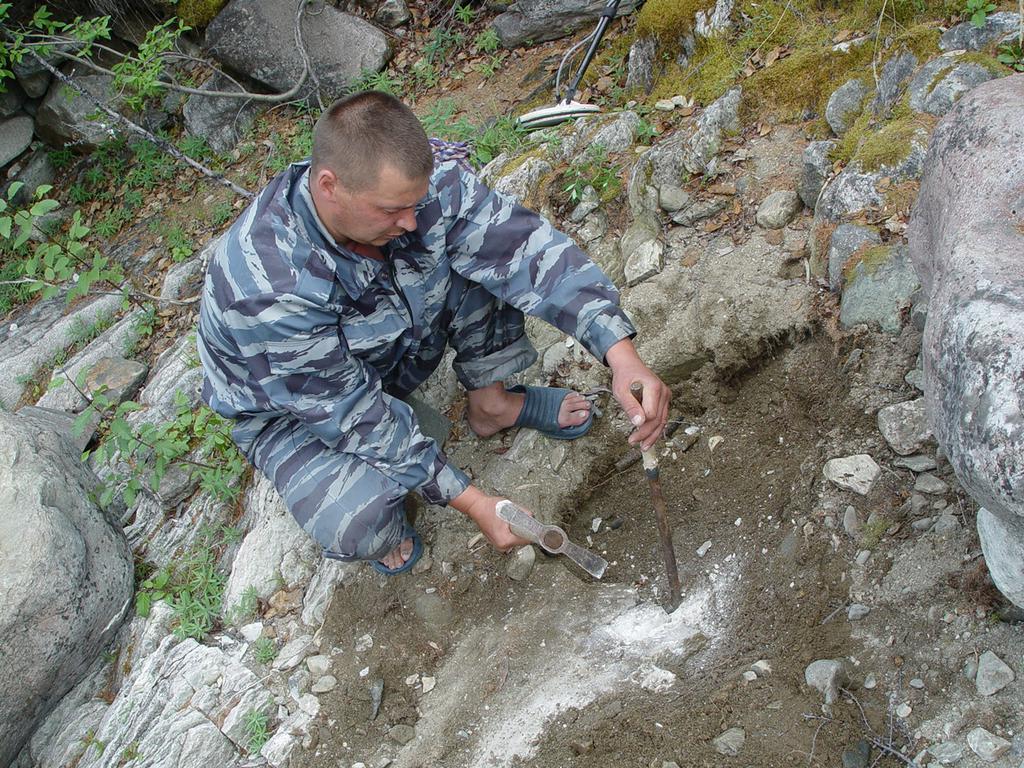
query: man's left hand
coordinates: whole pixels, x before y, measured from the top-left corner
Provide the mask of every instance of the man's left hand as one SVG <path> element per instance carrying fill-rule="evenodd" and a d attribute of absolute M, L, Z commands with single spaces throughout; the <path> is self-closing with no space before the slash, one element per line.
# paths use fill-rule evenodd
<path fill-rule="evenodd" d="M 642 450 L 649 450 L 662 434 L 667 422 L 671 391 L 658 376 L 645 365 L 639 357 L 631 340 L 623 339 L 609 349 L 605 358 L 612 371 L 612 393 L 621 405 L 635 429 L 628 438 L 631 445 L 639 444 Z M 642 404 L 638 402 L 630 390 L 633 385 L 638 383 L 643 387 Z"/>

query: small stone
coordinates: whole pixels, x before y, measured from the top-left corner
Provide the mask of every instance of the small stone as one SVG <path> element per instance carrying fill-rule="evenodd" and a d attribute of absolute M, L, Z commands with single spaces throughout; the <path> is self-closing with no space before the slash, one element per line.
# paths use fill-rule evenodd
<path fill-rule="evenodd" d="M 834 704 L 838 699 L 838 689 L 847 684 L 848 678 L 844 663 L 840 660 L 830 659 L 813 661 L 805 670 L 805 680 L 808 685 L 822 693 L 826 704 Z"/>
<path fill-rule="evenodd" d="M 852 622 L 854 621 L 858 621 L 864 618 L 871 612 L 869 607 L 858 603 L 854 603 L 849 607 L 848 614 L 848 620 Z"/>
<path fill-rule="evenodd" d="M 991 696 L 1016 679 L 1013 670 L 994 653 L 990 650 L 982 653 L 978 661 L 978 667 L 975 681 L 978 693 L 983 696 Z"/>
<path fill-rule="evenodd" d="M 414 603 L 414 611 L 425 624 L 433 628 L 440 628 L 450 625 L 455 619 L 454 612 L 449 602 L 435 593 L 426 593 L 418 596 Z"/>
<path fill-rule="evenodd" d="M 940 496 L 948 493 L 949 487 L 947 483 L 931 474 L 925 473 L 918 475 L 915 483 L 914 490 L 921 493 Z"/>
<path fill-rule="evenodd" d="M 751 670 L 747 670 L 742 673 L 742 677 L 744 681 L 749 683 L 754 681 L 758 678 L 757 673 Z"/>
<path fill-rule="evenodd" d="M 519 548 L 510 559 L 506 571 L 509 578 L 515 581 L 521 581 L 526 579 L 532 571 L 536 560 L 536 553 L 532 545 L 526 545 Z"/>
<path fill-rule="evenodd" d="M 961 524 L 958 518 L 954 514 L 947 513 L 939 516 L 938 520 L 934 523 L 933 531 L 938 534 L 943 534 L 952 533 L 960 529 Z"/>
<path fill-rule="evenodd" d="M 673 213 L 683 208 L 690 203 L 691 198 L 689 194 L 680 187 L 673 185 L 663 185 L 658 189 L 659 197 L 659 207 L 663 210 L 669 213 Z"/>
<path fill-rule="evenodd" d="M 334 689 L 337 685 L 338 681 L 333 675 L 324 675 L 312 685 L 311 692 L 315 694 L 320 694 L 328 692 Z"/>
<path fill-rule="evenodd" d="M 356 653 L 361 653 L 371 649 L 373 647 L 374 643 L 373 637 L 368 633 L 359 637 L 355 642 L 354 649 Z"/>
<path fill-rule="evenodd" d="M 964 752 L 962 746 L 953 742 L 945 742 L 928 747 L 928 751 L 940 765 L 952 765 L 962 759 Z"/>
<path fill-rule="evenodd" d="M 755 662 L 751 666 L 751 668 L 760 678 L 771 674 L 771 664 L 766 660 L 761 659 Z"/>
<path fill-rule="evenodd" d="M 696 553 L 699 558 L 703 558 L 705 556 L 712 546 L 712 541 L 707 539 L 696 551 Z"/>
<path fill-rule="evenodd" d="M 977 674 L 979 666 L 978 661 L 973 656 L 968 658 L 965 662 L 962 670 L 965 677 L 973 681 L 976 681 Z M 945 623 L 952 623 L 952 619 L 951 619 Z"/>
<path fill-rule="evenodd" d="M 977 727 L 968 733 L 967 738 L 968 745 L 975 754 L 986 762 L 994 762 L 1009 751 L 1011 747 L 1011 743 L 981 727 Z"/>
<path fill-rule="evenodd" d="M 868 495 L 880 473 L 880 468 L 871 456 L 863 453 L 847 457 L 831 459 L 824 465 L 823 472 L 825 478 L 841 488 L 853 491 L 861 495 Z"/>
<path fill-rule="evenodd" d="M 924 512 L 928 506 L 928 500 L 922 495 L 916 493 L 911 496 L 911 511 L 913 515 L 918 515 Z"/>
<path fill-rule="evenodd" d="M 424 676 L 421 681 L 422 685 L 422 691 L 424 694 L 428 693 L 433 690 L 436 684 L 436 678 L 428 676 Z"/>
<path fill-rule="evenodd" d="M 307 656 L 316 650 L 313 637 L 309 635 L 303 635 L 288 642 L 281 650 L 272 665 L 274 670 L 281 671 L 289 671 L 300 665 Z"/>
<path fill-rule="evenodd" d="M 398 724 L 389 729 L 388 736 L 396 743 L 404 746 L 414 739 L 416 734 L 415 729 L 411 726 L 403 724 Z"/>
<path fill-rule="evenodd" d="M 755 215 L 756 224 L 766 229 L 780 229 L 789 224 L 801 209 L 803 204 L 797 192 L 790 190 L 779 190 L 772 193 L 760 204 Z"/>
<path fill-rule="evenodd" d="M 321 654 L 317 654 L 306 659 L 306 665 L 310 673 L 314 676 L 319 678 L 326 674 L 331 664 L 330 659 L 326 656 Z"/>
<path fill-rule="evenodd" d="M 592 521 L 591 528 L 594 533 L 599 531 L 603 521 L 601 517 L 595 517 Z"/>
<path fill-rule="evenodd" d="M 912 688 L 919 689 L 925 689 L 925 682 L 920 678 L 912 678 L 909 683 Z"/>
<path fill-rule="evenodd" d="M 904 379 L 907 384 L 924 393 L 923 371 L 919 369 L 915 369 L 910 371 L 905 375 Z"/>
<path fill-rule="evenodd" d="M 656 101 L 654 107 L 656 110 L 669 112 L 674 110 L 676 105 L 671 99 L 663 99 Z"/>
<path fill-rule="evenodd" d="M 927 516 L 913 521 L 911 524 L 912 529 L 919 532 L 929 531 L 935 523 L 935 518 L 931 516 Z"/>
<path fill-rule="evenodd" d="M 843 518 L 843 527 L 846 533 L 852 537 L 856 537 L 860 529 L 860 525 L 856 511 L 853 506 L 847 506 Z"/>
<path fill-rule="evenodd" d="M 863 687 L 868 690 L 874 689 L 877 685 L 877 679 L 875 673 L 869 673 L 865 678 L 863 683 Z"/>
<path fill-rule="evenodd" d="M 263 633 L 263 622 L 255 622 L 242 626 L 239 631 L 243 638 L 248 642 L 255 642 Z"/>
<path fill-rule="evenodd" d="M 912 709 L 910 705 L 906 702 L 901 704 L 896 708 L 896 712 L 897 716 L 904 719 L 908 717 L 912 714 Z"/>
<path fill-rule="evenodd" d="M 926 472 L 937 468 L 937 463 L 934 458 L 924 455 L 918 454 L 916 455 L 895 458 L 893 462 L 894 466 L 909 469 L 916 473 Z"/>
<path fill-rule="evenodd" d="M 742 749 L 745 743 L 745 732 L 742 728 L 734 727 L 729 729 L 714 739 L 712 743 L 715 751 L 722 755 L 734 757 L 738 755 Z"/>
<path fill-rule="evenodd" d="M 870 760 L 870 744 L 866 741 L 861 739 L 843 751 L 841 759 L 843 768 L 867 768 Z"/>
<path fill-rule="evenodd" d="M 871 556 L 871 551 L 866 549 L 858 552 L 855 558 L 855 563 L 860 566 L 865 565 Z"/>
<path fill-rule="evenodd" d="M 879 430 L 890 447 L 896 453 L 904 456 L 916 453 L 934 436 L 923 397 L 918 399 L 886 406 L 879 410 L 877 420 Z"/>

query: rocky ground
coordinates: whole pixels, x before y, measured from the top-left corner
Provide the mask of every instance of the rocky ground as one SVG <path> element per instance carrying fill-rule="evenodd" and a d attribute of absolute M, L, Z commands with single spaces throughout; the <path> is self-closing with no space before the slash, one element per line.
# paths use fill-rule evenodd
<path fill-rule="evenodd" d="M 501 557 L 455 511 L 416 506 L 427 553 L 410 575 L 387 580 L 366 566 L 324 562 L 265 478 L 239 473 L 240 500 L 221 502 L 182 472 L 170 472 L 158 490 L 112 512 L 137 560 L 162 565 L 208 550 L 224 577 L 222 620 L 201 642 L 174 635 L 181 621 L 164 601 L 127 624 L 33 736 L 15 764 L 18 768 L 204 765 L 334 768 L 539 766 L 767 766 L 1024 765 L 1023 634 L 988 575 L 976 530 L 978 506 L 961 487 L 933 435 L 923 400 L 922 329 L 928 312 L 902 241 L 933 120 L 961 94 L 965 69 L 928 67 L 885 65 L 875 102 L 901 94 L 920 107 L 906 158 L 868 173 L 855 163 L 831 165 L 827 153 L 865 105 L 865 92 L 829 100 L 828 124 L 837 138 L 824 141 L 805 124 L 740 120 L 740 88 L 703 107 L 678 97 L 565 126 L 493 161 L 480 174 L 498 189 L 541 208 L 582 243 L 623 290 L 623 304 L 638 324 L 638 349 L 673 389 L 672 434 L 657 450 L 682 587 L 682 604 L 671 613 L 649 488 L 601 365 L 558 332 L 530 326 L 541 359 L 522 379 L 594 391 L 602 414 L 587 438 L 567 444 L 522 431 L 477 440 L 463 420 L 464 399 L 450 372 L 440 371 L 422 393 L 440 412 L 447 453 L 484 487 L 510 496 L 610 562 L 601 581 L 530 547 Z M 66 415 L 84 405 L 74 390 L 26 380 L 25 371 L 50 375 L 55 353 L 71 349 L 60 365 L 71 376 L 135 348 L 109 380 L 139 392 L 132 425 L 165 422 L 198 405 L 201 379 L 191 335 L 195 307 L 170 303 L 194 294 L 211 245 L 175 266 L 141 221 L 119 239 L 159 297 L 159 331 L 138 345 L 142 310 L 113 318 L 95 339 L 82 339 L 81 328 L 119 309 L 118 296 L 72 305 L 40 301 L 11 315 L 3 333 L 0 400 L 53 410 L 20 410 L 48 430 L 69 431 Z M 529 97 L 565 42 L 516 50 L 499 79 L 487 81 L 466 62 L 466 76 L 443 84 L 462 114 L 481 119 Z M 592 188 L 571 204 L 563 193 L 567 167 L 600 143 L 615 162 L 622 189 L 609 203 Z M 243 158 L 237 173 L 264 175 L 271 155 Z M 202 209 L 223 199 L 194 191 L 185 203 Z M 271 136 L 291 128 L 282 115 L 269 115 Z M 91 465 L 102 478 L 117 470 L 117 458 Z M 946 32 L 958 52 L 966 30 Z M 992 34 L 1005 35 L 1016 21 L 1004 18 Z M 434 102 L 428 94 L 416 106 L 424 114 Z"/>

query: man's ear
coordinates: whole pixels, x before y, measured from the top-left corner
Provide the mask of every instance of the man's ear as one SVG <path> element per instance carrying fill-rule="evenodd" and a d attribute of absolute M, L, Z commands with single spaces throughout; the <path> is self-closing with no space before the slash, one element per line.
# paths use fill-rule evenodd
<path fill-rule="evenodd" d="M 334 172 L 327 168 L 320 168 L 314 173 L 313 183 L 318 193 L 324 198 L 333 202 L 337 200 L 337 196 L 341 189 L 339 180 Z"/>

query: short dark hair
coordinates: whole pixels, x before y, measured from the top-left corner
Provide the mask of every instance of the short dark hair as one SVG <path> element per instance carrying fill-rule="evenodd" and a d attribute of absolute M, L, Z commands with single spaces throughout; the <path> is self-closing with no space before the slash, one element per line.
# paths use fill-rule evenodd
<path fill-rule="evenodd" d="M 410 180 L 428 177 L 433 170 L 433 155 L 424 129 L 411 109 L 395 97 L 379 91 L 365 91 L 338 99 L 318 119 L 313 131 L 312 167 L 314 172 L 326 168 L 332 171 L 347 190 L 362 190 L 374 186 L 385 163 L 400 171 Z"/>

